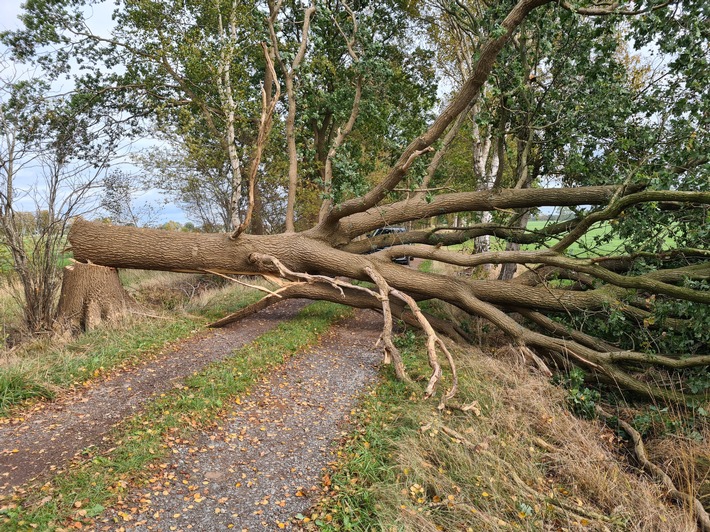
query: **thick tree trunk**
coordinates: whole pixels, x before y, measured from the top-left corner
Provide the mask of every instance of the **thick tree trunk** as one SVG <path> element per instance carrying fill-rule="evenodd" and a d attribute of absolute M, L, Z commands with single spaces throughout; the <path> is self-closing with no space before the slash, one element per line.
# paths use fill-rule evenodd
<path fill-rule="evenodd" d="M 58 324 L 60 328 L 67 328 L 72 331 L 86 331 L 94 328 L 103 322 L 114 320 L 124 315 L 129 308 L 135 305 L 135 302 L 122 287 L 116 269 L 94 264 L 75 263 L 65 268 L 58 310 Z"/>
<path fill-rule="evenodd" d="M 555 253 L 516 252 L 514 259 L 503 259 L 494 254 L 480 258 L 490 262 L 546 263 L 557 268 L 570 268 L 605 282 L 599 288 L 577 291 L 552 288 L 546 285 L 532 286 L 494 280 L 478 280 L 423 272 L 391 262 L 389 253 L 399 256 L 403 253 L 468 267 L 479 257 L 427 246 L 423 247 L 397 246 L 371 255 L 360 255 L 340 250 L 335 246 L 344 239 L 342 233 L 328 234 L 318 230 L 297 233 L 259 236 L 243 234 L 233 241 L 227 235 L 183 233 L 112 226 L 78 220 L 72 227 L 69 238 L 76 259 L 115 268 L 131 268 L 186 272 L 213 272 L 237 274 L 267 274 L 282 277 L 298 290 L 305 289 L 308 297 L 329 299 L 356 306 L 353 291 L 369 291 L 362 286 L 339 281 L 338 277 L 378 282 L 392 295 L 409 298 L 407 304 L 420 321 L 415 300 L 438 299 L 458 307 L 471 315 L 482 317 L 508 335 L 515 345 L 532 347 L 566 356 L 583 366 L 614 380 L 624 388 L 665 400 L 678 401 L 682 396 L 674 391 L 652 386 L 636 379 L 619 367 L 618 354 L 588 346 L 587 342 L 551 336 L 529 329 L 507 314 L 511 311 L 562 312 L 596 310 L 614 306 L 633 289 L 649 289 L 651 293 L 663 293 L 693 301 L 707 301 L 707 294 L 662 282 L 650 274 L 643 276 L 623 276 L 596 264 L 569 258 Z M 93 316 L 108 313 L 103 306 L 91 307 L 112 288 L 85 290 L 79 282 L 77 287 L 65 286 L 65 298 L 76 299 L 74 314 L 86 316 L 83 322 L 91 326 Z M 632 303 L 623 306 L 623 313 L 642 319 L 648 312 Z M 648 357 L 641 353 L 630 353 L 627 357 L 648 363 Z M 311 288 L 321 285 L 333 287 L 326 296 Z M 706 363 L 704 356 L 690 364 Z M 375 297 L 365 306 L 373 306 Z"/>
<path fill-rule="evenodd" d="M 182 272 L 203 272 L 210 271 L 227 274 L 243 274 L 276 273 L 251 260 L 252 254 L 263 254 L 275 257 L 293 271 L 370 280 L 364 268 L 374 266 L 391 286 L 422 299 L 442 299 L 460 307 L 468 312 L 478 313 L 467 305 L 471 297 L 494 304 L 547 310 L 598 309 L 609 303 L 609 295 L 601 290 L 591 290 L 583 293 L 551 289 L 547 287 L 522 287 L 492 280 L 478 280 L 425 273 L 393 263 L 389 259 L 372 255 L 358 255 L 334 249 L 329 243 L 310 237 L 307 233 L 256 236 L 244 234 L 234 241 L 224 234 L 201 234 L 112 226 L 80 220 L 74 223 L 68 237 L 76 260 L 117 268 L 145 269 Z"/>

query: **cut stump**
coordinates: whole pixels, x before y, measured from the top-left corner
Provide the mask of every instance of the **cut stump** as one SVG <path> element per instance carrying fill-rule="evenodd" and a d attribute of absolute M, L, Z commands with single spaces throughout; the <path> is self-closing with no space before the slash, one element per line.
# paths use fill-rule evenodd
<path fill-rule="evenodd" d="M 117 269 L 89 263 L 83 263 L 75 262 L 64 269 L 62 286 L 58 308 L 58 323 L 60 327 L 75 332 L 83 332 L 93 329 L 103 322 L 116 320 L 124 316 L 129 309 L 137 305 L 134 299 L 125 291 L 120 282 Z"/>

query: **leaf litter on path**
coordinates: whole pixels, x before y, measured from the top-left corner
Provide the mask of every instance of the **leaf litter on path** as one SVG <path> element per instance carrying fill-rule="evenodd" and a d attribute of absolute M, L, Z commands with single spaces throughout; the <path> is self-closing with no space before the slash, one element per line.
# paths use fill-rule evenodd
<path fill-rule="evenodd" d="M 0 498 L 9 495 L 17 488 L 43 473 L 57 473 L 78 452 L 89 447 L 102 445 L 104 437 L 116 423 L 140 410 L 145 402 L 156 395 L 171 389 L 183 379 L 211 363 L 229 357 L 234 350 L 240 348 L 285 320 L 294 317 L 309 301 L 289 299 L 222 329 L 204 331 L 191 338 L 172 344 L 165 353 L 141 365 L 111 374 L 107 379 L 92 384 L 87 388 L 31 411 L 22 418 L 0 426 Z"/>
<path fill-rule="evenodd" d="M 156 472 L 149 487 L 135 489 L 123 498 L 123 502 L 99 518 L 96 530 L 158 530 L 162 531 L 275 530 L 292 528 L 292 517 L 310 508 L 319 495 L 321 482 L 333 457 L 334 443 L 343 435 L 352 409 L 358 397 L 375 378 L 381 353 L 375 346 L 380 330 L 380 316 L 371 311 L 359 311 L 355 316 L 339 324 L 323 337 L 320 345 L 290 359 L 234 402 L 234 410 L 223 419 L 215 430 L 201 432 L 194 441 L 183 442 L 173 447 L 173 461 L 155 466 Z"/>

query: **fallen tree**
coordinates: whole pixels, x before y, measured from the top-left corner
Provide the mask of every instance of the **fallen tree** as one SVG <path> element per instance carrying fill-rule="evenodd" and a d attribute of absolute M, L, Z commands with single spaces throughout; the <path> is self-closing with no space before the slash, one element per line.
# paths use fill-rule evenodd
<path fill-rule="evenodd" d="M 324 200 L 319 221 L 306 231 L 254 236 L 246 231 L 255 201 L 250 193 L 246 219 L 234 221 L 232 234 L 174 233 L 77 221 L 68 234 L 75 260 L 110 267 L 262 276 L 277 283 L 259 307 L 290 296 L 322 299 L 381 310 L 384 316 L 383 345 L 400 378 L 407 377 L 391 338 L 393 315 L 425 329 L 432 374 L 426 394 L 435 394 L 442 372 L 438 356 L 446 357 L 453 373 L 441 404 L 454 396 L 456 372 L 440 333 L 460 341 L 469 337 L 461 325 L 421 311 L 422 301 L 441 301 L 502 330 L 522 355 L 539 367 L 577 365 L 622 389 L 664 401 L 706 400 L 709 387 L 708 316 L 710 269 L 706 132 L 702 125 L 703 84 L 680 82 L 702 74 L 703 64 L 673 63 L 665 75 L 679 83 L 661 83 L 634 67 L 629 51 L 620 47 L 618 26 L 597 26 L 583 18 L 607 15 L 634 17 L 639 43 L 665 28 L 658 20 L 698 16 L 698 3 L 687 1 L 679 11 L 667 3 L 576 7 L 544 0 L 521 0 L 502 15 L 499 7 L 489 9 L 494 23 L 441 1 L 441 10 L 476 52 L 456 54 L 462 76 L 458 90 L 435 119 L 361 195 L 336 187 L 335 155 L 356 127 L 365 78 L 356 77 L 352 107 L 341 129 L 331 131 L 332 144 L 326 152 Z M 267 81 L 262 88 L 262 111 L 246 185 L 252 192 L 281 90 L 268 47 L 264 47 Z M 447 150 L 455 150 L 467 127 L 474 150 L 472 166 L 490 189 L 471 179 L 461 184 L 446 176 Z M 356 13 L 346 5 L 344 19 L 333 19 L 347 46 L 349 61 L 359 62 Z M 470 275 L 423 272 L 391 261 L 404 255 L 446 264 Z M 565 209 L 569 216 L 533 230 L 526 224 L 532 213 L 548 212 Z M 289 74 L 289 160 L 295 162 L 293 69 Z M 500 280 L 471 274 L 478 266 L 506 265 Z M 487 239 L 476 254 L 465 251 L 470 240 L 493 237 L 501 244 L 497 252 Z M 309 24 L 318 20 L 318 11 L 308 10 L 302 30 L 301 50 L 305 51 Z M 613 237 L 624 239 L 624 246 L 614 253 L 595 250 Z M 274 29 L 281 3 L 269 5 L 272 45 L 279 40 Z M 375 228 L 407 224 L 409 230 L 368 237 Z M 680 29 L 666 41 L 682 42 Z M 684 107 L 673 107 L 679 96 L 682 86 Z M 544 179 L 558 184 L 550 188 L 538 187 Z M 586 240 L 584 253 L 570 251 Z M 290 165 L 289 182 L 292 186 L 296 165 Z M 553 49 L 541 57 L 531 49 Z M 576 53 L 578 61 L 567 61 L 567 53 Z M 292 189 L 288 216 L 293 216 Z M 525 271 L 511 279 L 518 266 Z M 610 232 L 594 234 L 601 226 Z"/>
<path fill-rule="evenodd" d="M 271 301 L 292 297 L 324 299 L 360 307 L 381 308 L 391 299 L 399 299 L 396 315 L 403 316 L 403 303 L 413 312 L 420 310 L 414 301 L 439 300 L 451 304 L 472 315 L 483 317 L 505 332 L 517 346 L 535 348 L 554 356 L 562 357 L 613 380 L 619 387 L 662 400 L 681 401 L 693 398 L 682 390 L 670 389 L 632 377 L 627 367 L 658 366 L 677 369 L 708 366 L 710 355 L 697 355 L 686 358 L 626 350 L 550 319 L 548 315 L 597 311 L 615 307 L 630 319 L 647 320 L 653 315 L 650 294 L 706 305 L 710 304 L 710 291 L 683 286 L 686 281 L 709 281 L 710 265 L 703 250 L 683 250 L 682 257 L 689 265 L 657 269 L 645 274 L 619 273 L 605 266 L 634 262 L 630 256 L 599 259 L 577 259 L 568 257 L 558 250 L 499 252 L 474 255 L 443 249 L 438 243 L 413 246 L 393 246 L 373 254 L 360 254 L 344 251 L 352 244 L 362 248 L 362 241 L 351 243 L 352 238 L 371 227 L 361 221 L 372 217 L 372 213 L 354 213 L 339 220 L 335 229 L 324 223 L 304 233 L 271 235 L 243 235 L 231 240 L 228 235 L 167 232 L 76 221 L 68 237 L 76 260 L 96 262 L 117 268 L 134 268 L 190 272 L 207 272 L 225 275 L 263 275 L 270 279 L 284 279 L 282 289 L 266 297 Z M 667 200 L 710 205 L 710 193 L 665 191 L 624 194 L 613 188 L 558 189 L 560 199 L 549 189 L 539 198 L 525 190 L 521 196 L 529 198 L 526 207 L 539 207 L 567 200 L 571 195 L 581 202 L 603 201 L 604 197 L 612 198 L 602 211 L 614 212 L 620 203 L 627 206 L 636 202 Z M 390 258 L 404 254 L 462 266 L 508 263 L 532 265 L 527 274 L 510 282 L 421 272 L 392 262 Z M 550 287 L 551 271 L 556 279 L 585 276 L 588 280 L 584 286 Z M 419 231 L 414 239 L 436 241 L 438 230 Z M 374 282 L 379 291 L 353 284 L 340 278 Z M 687 319 L 669 317 L 674 327 L 690 327 Z M 526 317 L 537 329 L 524 325 L 510 313 Z M 487 205 L 506 204 L 487 192 Z M 515 191 L 500 191 L 503 198 L 515 198 Z M 416 213 L 397 207 L 402 217 Z M 671 264 L 679 257 L 670 253 L 665 260 Z M 398 223 L 406 220 L 392 216 L 387 223 Z M 411 294 L 412 300 L 399 298 L 400 293 Z M 462 337 L 452 327 L 447 334 Z M 458 209 L 458 202 L 451 202 L 451 209 Z M 444 325 L 435 324 L 446 333 Z M 668 325 L 653 323 L 649 327 Z"/>

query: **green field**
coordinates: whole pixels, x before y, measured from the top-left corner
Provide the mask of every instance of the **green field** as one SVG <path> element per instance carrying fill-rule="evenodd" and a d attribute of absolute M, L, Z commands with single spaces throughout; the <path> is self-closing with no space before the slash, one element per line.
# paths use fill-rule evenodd
<path fill-rule="evenodd" d="M 607 222 L 603 222 L 592 226 L 582 238 L 568 248 L 566 254 L 575 257 L 604 256 L 609 255 L 620 254 L 624 252 L 622 240 L 615 237 L 607 238 L 607 235 L 612 231 Z M 531 231 L 540 231 L 554 222 L 546 221 L 532 221 L 527 224 L 527 229 Z M 540 249 L 540 246 L 530 245 L 525 245 L 522 249 L 531 250 Z M 550 246 L 558 241 L 556 239 L 550 241 Z"/>
<path fill-rule="evenodd" d="M 0 245 L 0 274 L 8 274 L 14 271 L 13 259 L 10 251 L 6 245 Z M 73 254 L 69 251 L 60 251 L 57 255 L 58 266 L 60 269 L 68 265 Z M 32 256 L 33 242 L 27 238 L 25 246 L 28 251 L 28 255 Z M 65 240 L 61 247 L 61 248 L 65 248 L 69 245 Z"/>
<path fill-rule="evenodd" d="M 620 238 L 613 237 L 609 239 L 605 237 L 612 231 L 607 222 L 593 225 L 584 236 L 566 250 L 566 255 L 581 258 L 593 256 L 604 256 L 624 253 L 623 242 Z M 528 231 L 539 231 L 554 223 L 549 221 L 530 221 L 527 226 Z M 507 241 L 495 237 L 491 237 L 491 251 L 504 251 Z M 474 241 L 471 240 L 461 245 L 449 246 L 450 250 L 460 250 L 464 249 L 470 251 L 474 250 Z M 523 250 L 532 251 L 542 249 L 539 245 L 530 244 L 521 246 Z M 559 239 L 548 239 L 548 246 L 554 245 Z"/>

